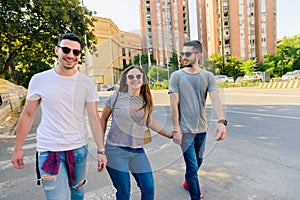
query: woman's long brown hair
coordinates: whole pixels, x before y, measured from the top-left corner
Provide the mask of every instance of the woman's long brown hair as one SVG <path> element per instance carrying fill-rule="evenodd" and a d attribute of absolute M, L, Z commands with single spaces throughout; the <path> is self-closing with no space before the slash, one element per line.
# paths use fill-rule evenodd
<path fill-rule="evenodd" d="M 138 69 L 143 75 L 143 85 L 141 86 L 140 95 L 143 97 L 144 103 L 142 107 L 138 109 L 138 111 L 144 109 L 144 116 L 145 118 L 147 113 L 147 116 L 151 114 L 153 110 L 153 102 L 152 97 L 148 83 L 148 78 L 144 71 L 141 67 L 134 65 L 132 65 L 125 69 L 125 70 L 122 74 L 120 82 L 119 92 L 128 92 L 128 85 L 126 84 L 127 76 L 128 72 L 132 69 Z"/>

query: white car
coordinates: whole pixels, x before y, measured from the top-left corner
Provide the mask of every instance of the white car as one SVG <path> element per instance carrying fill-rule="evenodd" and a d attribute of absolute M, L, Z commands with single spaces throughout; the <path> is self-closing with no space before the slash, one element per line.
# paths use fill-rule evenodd
<path fill-rule="evenodd" d="M 296 78 L 296 74 L 293 72 L 287 72 L 287 73 L 283 75 L 281 79 L 282 81 L 286 81 L 295 80 Z"/>
<path fill-rule="evenodd" d="M 230 82 L 234 83 L 234 77 L 227 77 L 227 81 Z"/>
<path fill-rule="evenodd" d="M 263 81 L 263 72 L 258 71 L 256 72 L 248 73 L 244 75 L 244 80 L 262 81 L 261 82 Z"/>
<path fill-rule="evenodd" d="M 300 80 L 300 70 L 295 70 L 294 72 L 295 76 L 295 80 L 296 79 Z"/>
<path fill-rule="evenodd" d="M 217 75 L 215 76 L 214 76 L 217 83 L 224 82 L 232 82 L 230 81 L 229 81 L 227 76 L 225 75 Z"/>

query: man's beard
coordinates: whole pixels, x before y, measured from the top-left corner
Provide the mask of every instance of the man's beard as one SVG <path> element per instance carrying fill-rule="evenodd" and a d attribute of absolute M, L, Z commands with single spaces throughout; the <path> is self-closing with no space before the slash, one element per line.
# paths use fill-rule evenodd
<path fill-rule="evenodd" d="M 194 58 L 190 59 L 185 60 L 187 59 L 184 60 L 189 62 L 188 63 L 187 65 L 183 65 L 185 66 L 183 67 L 192 68 L 195 63 L 196 63 L 196 59 Z"/>
<path fill-rule="evenodd" d="M 188 67 L 189 68 L 193 67 L 193 66 L 190 62 L 190 64 L 184 66 L 184 67 Z"/>

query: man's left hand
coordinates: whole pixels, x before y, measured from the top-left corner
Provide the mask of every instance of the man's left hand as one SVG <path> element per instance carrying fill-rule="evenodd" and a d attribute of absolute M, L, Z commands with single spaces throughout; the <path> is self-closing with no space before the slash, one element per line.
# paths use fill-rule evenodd
<path fill-rule="evenodd" d="M 224 140 L 226 136 L 226 126 L 224 124 L 220 123 L 218 123 L 215 129 L 215 140 L 218 141 Z"/>
<path fill-rule="evenodd" d="M 99 154 L 97 155 L 98 165 L 98 172 L 101 172 L 105 170 L 106 168 L 107 163 L 107 159 L 105 154 Z"/>

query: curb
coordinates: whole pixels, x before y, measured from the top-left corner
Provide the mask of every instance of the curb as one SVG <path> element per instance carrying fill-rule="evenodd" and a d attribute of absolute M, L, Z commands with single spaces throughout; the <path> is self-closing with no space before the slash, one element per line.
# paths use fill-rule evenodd
<path fill-rule="evenodd" d="M 290 81 L 286 82 L 275 82 L 265 83 L 261 83 L 259 86 L 259 88 L 267 89 L 271 89 L 286 88 L 300 88 L 300 82 L 298 81 Z"/>

